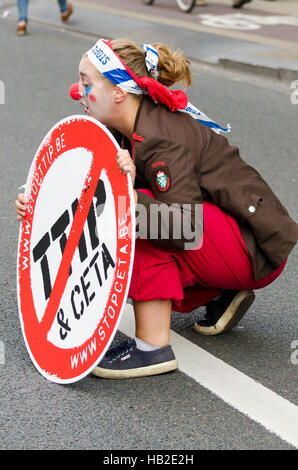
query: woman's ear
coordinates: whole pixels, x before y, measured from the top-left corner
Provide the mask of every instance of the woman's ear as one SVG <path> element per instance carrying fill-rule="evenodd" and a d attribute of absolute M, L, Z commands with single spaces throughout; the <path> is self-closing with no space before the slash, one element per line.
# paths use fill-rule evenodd
<path fill-rule="evenodd" d="M 117 86 L 116 86 L 113 91 L 112 93 L 115 103 L 120 103 L 124 100 L 126 99 L 128 93 Z"/>

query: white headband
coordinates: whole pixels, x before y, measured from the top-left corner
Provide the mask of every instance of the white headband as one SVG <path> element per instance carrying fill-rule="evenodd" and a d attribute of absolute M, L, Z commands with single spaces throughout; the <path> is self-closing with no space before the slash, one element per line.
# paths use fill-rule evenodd
<path fill-rule="evenodd" d="M 107 78 L 116 85 L 122 89 L 130 93 L 138 94 L 142 94 L 143 90 L 139 87 L 129 74 L 118 57 L 104 41 L 105 40 L 100 39 L 87 53 L 89 59 L 96 68 Z"/>

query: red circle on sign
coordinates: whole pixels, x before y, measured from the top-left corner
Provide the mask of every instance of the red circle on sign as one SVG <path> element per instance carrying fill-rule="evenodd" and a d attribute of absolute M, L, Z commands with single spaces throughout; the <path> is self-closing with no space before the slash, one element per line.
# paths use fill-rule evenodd
<path fill-rule="evenodd" d="M 18 297 L 21 326 L 27 349 L 33 362 L 41 374 L 51 381 L 59 383 L 71 383 L 84 377 L 89 373 L 104 354 L 115 334 L 127 296 L 133 263 L 135 231 L 133 191 L 130 178 L 121 174 L 117 166 L 116 157 L 119 146 L 108 130 L 93 118 L 82 116 L 71 116 L 61 121 L 48 133 L 38 150 L 32 163 L 26 186 L 27 201 L 27 212 L 20 229 L 18 253 Z M 49 333 L 54 323 L 60 326 L 60 344 L 72 332 L 68 320 L 77 325 L 83 314 L 83 300 L 81 300 L 81 315 L 75 310 L 72 296 L 72 314 L 61 309 L 60 302 L 70 277 L 72 260 L 81 240 L 85 224 L 90 222 L 90 210 L 101 173 L 104 169 L 111 186 L 110 196 L 115 207 L 115 259 L 111 260 L 109 265 L 110 287 L 105 304 L 98 309 L 102 313 L 92 320 L 92 333 L 86 338 L 80 343 L 80 339 L 71 347 L 58 346 L 49 339 Z M 84 149 L 92 155 L 91 163 L 80 192 L 67 237 L 63 234 L 58 241 L 55 234 L 56 225 L 45 229 L 45 235 L 42 239 L 45 249 L 60 241 L 61 255 L 55 278 L 52 283 L 42 316 L 38 318 L 34 293 L 35 286 L 32 280 L 33 264 L 35 269 L 36 248 L 32 243 L 32 230 L 41 222 L 35 217 L 37 204 L 41 199 L 41 190 L 49 174 L 69 150 Z M 96 288 L 91 296 L 90 284 L 83 278 L 96 257 L 94 257 L 80 277 L 82 284 L 74 288 L 75 295 L 80 289 L 81 299 L 85 299 L 88 304 L 96 294 Z M 69 216 L 61 198 L 61 219 Z M 107 258 L 106 245 L 101 241 L 102 257 Z M 51 195 L 49 193 L 47 203 L 42 209 L 46 212 L 51 203 Z M 71 184 L 71 175 L 65 175 L 65 184 Z M 43 255 L 41 263 L 48 263 L 48 259 Z M 101 238 L 97 227 L 97 238 Z M 103 282 L 100 278 L 98 273 L 98 281 Z"/>

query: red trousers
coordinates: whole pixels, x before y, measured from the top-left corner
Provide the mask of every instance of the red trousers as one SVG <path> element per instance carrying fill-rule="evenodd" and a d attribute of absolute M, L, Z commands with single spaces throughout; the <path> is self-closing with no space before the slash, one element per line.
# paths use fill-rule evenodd
<path fill-rule="evenodd" d="M 195 250 L 183 250 L 166 248 L 153 241 L 137 238 L 135 248 L 134 264 L 128 297 L 138 301 L 144 301 L 160 299 L 171 299 L 173 303 L 173 310 L 186 313 L 204 305 L 220 294 L 223 288 L 237 290 L 247 289 L 251 290 L 260 289 L 273 282 L 283 270 L 286 260 L 278 269 L 259 281 L 254 281 L 254 273 L 250 255 L 246 247 L 238 226 L 234 218 L 210 202 L 203 202 L 204 229 L 203 242 L 201 249 Z"/>

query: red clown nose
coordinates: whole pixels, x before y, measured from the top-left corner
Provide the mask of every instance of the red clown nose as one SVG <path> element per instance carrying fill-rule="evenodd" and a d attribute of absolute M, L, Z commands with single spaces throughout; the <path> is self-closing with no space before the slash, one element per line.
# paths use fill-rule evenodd
<path fill-rule="evenodd" d="M 69 94 L 71 98 L 75 100 L 79 100 L 81 96 L 81 95 L 79 91 L 79 84 L 77 83 L 73 83 L 70 88 L 69 90 Z"/>

